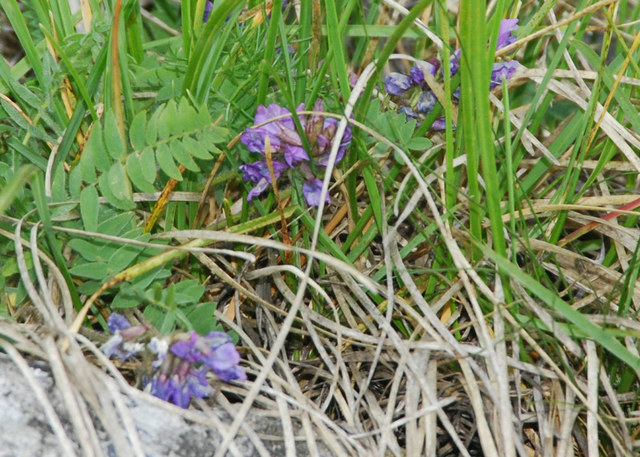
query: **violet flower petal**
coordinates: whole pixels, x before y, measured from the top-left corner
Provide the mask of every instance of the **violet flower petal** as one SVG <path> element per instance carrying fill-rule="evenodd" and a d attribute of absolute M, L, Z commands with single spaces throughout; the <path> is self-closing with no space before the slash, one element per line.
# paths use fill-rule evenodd
<path fill-rule="evenodd" d="M 313 206 L 319 206 L 321 199 L 321 193 L 323 184 L 321 180 L 315 178 L 309 181 L 308 181 L 303 184 L 303 194 L 308 205 Z M 325 204 L 330 204 L 331 201 L 328 191 L 325 197 Z"/>
<path fill-rule="evenodd" d="M 287 145 L 284 151 L 284 156 L 285 160 L 289 167 L 294 168 L 294 163 L 302 161 L 308 161 L 309 157 L 307 153 L 303 147 L 299 146 Z"/>
<path fill-rule="evenodd" d="M 263 178 L 250 190 L 247 196 L 247 201 L 250 201 L 264 192 L 270 185 L 267 179 Z"/>
<path fill-rule="evenodd" d="M 519 19 L 505 19 L 501 21 L 497 41 L 497 49 L 500 49 L 516 41 L 516 37 L 514 33 L 518 28 Z"/>
<path fill-rule="evenodd" d="M 131 327 L 131 325 L 125 317 L 118 313 L 114 312 L 110 314 L 107 323 L 108 327 L 111 333 L 115 333 L 117 329 L 118 330 L 122 330 Z"/>
<path fill-rule="evenodd" d="M 395 72 L 390 72 L 386 77 L 384 81 L 384 85 L 387 92 L 393 95 L 400 95 L 410 88 L 412 81 L 410 77 L 401 73 Z"/>
<path fill-rule="evenodd" d="M 213 2 L 211 1 L 207 1 L 205 5 L 203 17 L 203 23 L 206 23 L 208 20 L 210 16 L 211 11 L 213 6 Z"/>
<path fill-rule="evenodd" d="M 497 87 L 502 84 L 502 79 L 508 80 L 516 71 L 520 65 L 518 61 L 509 61 L 494 63 L 492 69 L 490 89 L 493 89 Z"/>
<path fill-rule="evenodd" d="M 100 348 L 103 353 L 108 357 L 111 357 L 116 354 L 120 347 L 123 341 L 122 335 L 118 331 L 106 341 Z"/>
<path fill-rule="evenodd" d="M 236 380 L 245 381 L 247 378 L 246 372 L 240 366 L 235 365 L 230 368 L 226 370 L 216 372 L 216 375 L 222 380 L 226 382 Z"/>
<path fill-rule="evenodd" d="M 204 363 L 216 372 L 227 370 L 240 362 L 240 356 L 234 344 L 230 342 L 218 347 L 203 359 Z"/>
<path fill-rule="evenodd" d="M 410 71 L 411 79 L 414 84 L 421 86 L 425 85 L 424 73 L 422 69 L 418 66 L 411 66 Z"/>
<path fill-rule="evenodd" d="M 425 85 L 425 71 L 426 71 L 433 76 L 435 76 L 437 71 L 437 66 L 429 62 L 425 61 L 422 61 L 411 67 L 410 71 L 411 79 L 416 85 L 423 86 Z"/>
<path fill-rule="evenodd" d="M 436 104 L 437 100 L 433 92 L 429 90 L 424 90 L 421 94 L 416 105 L 416 111 L 422 113 L 427 114 L 432 111 Z"/>

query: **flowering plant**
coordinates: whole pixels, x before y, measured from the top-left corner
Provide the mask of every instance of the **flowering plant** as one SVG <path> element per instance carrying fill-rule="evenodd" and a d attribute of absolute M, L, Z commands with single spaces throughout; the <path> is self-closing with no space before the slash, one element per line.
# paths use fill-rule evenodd
<path fill-rule="evenodd" d="M 326 167 L 338 124 L 338 120 L 315 113 L 308 117 L 298 113 L 304 110 L 304 104 L 300 104 L 295 111 L 304 134 L 304 142 L 297 129 L 290 111 L 276 104 L 267 106 L 259 105 L 254 121 L 254 127 L 246 128 L 241 137 L 242 143 L 246 145 L 250 152 L 265 155 L 267 137 L 269 139 L 272 169 L 275 180 L 279 179 L 285 171 L 292 170 L 304 179 L 303 194 L 307 203 L 312 206 L 319 206 L 321 197 L 322 181 L 313 173 L 311 162 L 316 167 Z M 256 183 L 247 196 L 247 200 L 251 200 L 265 191 L 272 182 L 269 166 L 266 158 L 242 165 L 238 168 L 243 174 L 243 180 Z M 341 140 L 335 163 L 340 163 L 351 141 L 352 135 L 351 129 L 347 128 Z M 318 99 L 314 106 L 314 112 L 322 112 L 322 100 Z M 327 193 L 325 201 L 328 205 L 331 200 Z M 305 150 L 305 142 L 309 148 Z"/>
<path fill-rule="evenodd" d="M 100 349 L 108 356 L 114 356 L 121 360 L 126 360 L 145 350 L 157 358 L 152 363 L 153 375 L 144 379 L 145 389 L 155 396 L 183 408 L 187 408 L 192 398 L 203 398 L 209 396 L 212 391 L 206 376 L 211 372 L 223 381 L 247 380 L 245 371 L 239 366 L 240 356 L 227 333 L 213 331 L 203 337 L 194 332 L 177 334 L 170 338 L 152 338 L 147 345 L 134 341 L 146 332 L 146 326 L 131 326 L 124 316 L 114 312 L 108 318 L 108 326 L 113 335 Z"/>
<path fill-rule="evenodd" d="M 410 74 L 406 75 L 398 72 L 391 72 L 385 77 L 384 86 L 386 90 L 400 106 L 399 111 L 410 118 L 416 118 L 429 114 L 435 106 L 437 99 L 425 82 L 425 72 L 435 76 L 441 63 L 434 59 L 428 61 L 420 61 L 410 69 Z M 516 60 L 493 63 L 490 86 L 490 91 L 500 85 L 503 79 L 509 79 L 515 72 L 520 64 Z M 518 19 L 506 19 L 501 21 L 497 41 L 497 50 L 515 42 L 514 32 L 518 29 Z M 459 70 L 461 55 L 461 49 L 456 49 L 451 57 L 449 70 L 452 77 Z M 430 126 L 434 130 L 443 130 L 445 125 L 443 118 L 439 118 Z M 453 100 L 457 101 L 459 97 L 459 88 L 453 95 Z"/>

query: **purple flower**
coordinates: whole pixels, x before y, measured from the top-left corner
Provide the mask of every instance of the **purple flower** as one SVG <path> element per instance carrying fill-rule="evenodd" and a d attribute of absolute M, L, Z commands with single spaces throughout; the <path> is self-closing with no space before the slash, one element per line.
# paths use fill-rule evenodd
<path fill-rule="evenodd" d="M 315 163 L 326 167 L 328 163 L 328 159 L 330 154 L 332 140 L 336 132 L 339 121 L 333 118 L 326 118 L 324 121 L 322 133 L 318 136 L 316 146 L 314 149 L 314 155 L 316 156 Z M 339 163 L 342 159 L 347 149 L 351 142 L 352 136 L 351 128 L 347 127 L 343 135 L 336 157 L 335 163 Z"/>
<path fill-rule="evenodd" d="M 242 165 L 238 168 L 243 172 L 243 179 L 246 181 L 258 182 L 263 179 L 266 179 L 271 184 L 271 177 L 266 160 L 256 162 Z M 275 161 L 272 161 L 274 174 L 277 180 L 287 166 L 287 165 L 283 163 Z"/>
<path fill-rule="evenodd" d="M 248 147 L 249 151 L 264 154 L 265 146 L 265 137 L 269 137 L 272 152 L 279 152 L 282 146 L 281 136 L 285 136 L 290 139 L 293 138 L 296 144 L 300 144 L 300 139 L 295 131 L 295 127 L 290 115 L 290 111 L 276 104 L 272 104 L 267 107 L 259 105 L 254 121 L 254 125 L 258 125 L 258 127 L 246 129 L 241 136 L 241 141 Z M 281 119 L 270 121 L 278 116 L 288 116 Z"/>
<path fill-rule="evenodd" d="M 431 126 L 431 130 L 438 131 L 444 131 L 446 128 L 446 121 L 444 117 L 440 117 L 442 118 L 438 118 L 433 122 Z M 457 126 L 453 125 L 453 129 L 455 130 Z"/>
<path fill-rule="evenodd" d="M 452 78 L 457 72 L 459 70 L 461 57 L 461 49 L 456 49 L 452 55 L 451 53 L 450 60 L 450 74 Z"/>
<path fill-rule="evenodd" d="M 115 334 L 117 330 L 123 330 L 127 328 L 131 327 L 131 325 L 126 318 L 122 315 L 118 313 L 112 312 L 107 321 L 108 327 L 111 333 Z"/>
<path fill-rule="evenodd" d="M 516 41 L 516 37 L 513 33 L 517 30 L 519 19 L 503 19 L 500 24 L 497 42 L 497 49 L 500 49 Z"/>
<path fill-rule="evenodd" d="M 211 1 L 207 1 L 205 5 L 203 17 L 203 23 L 207 22 L 210 16 L 213 5 L 213 2 Z"/>
<path fill-rule="evenodd" d="M 169 376 L 163 373 L 156 376 L 148 383 L 147 388 L 150 393 L 158 398 L 186 409 L 189 405 L 192 398 L 202 398 L 206 397 L 211 393 L 211 389 L 206 378 L 207 369 L 196 369 L 187 365 L 179 366 L 174 375 Z"/>
<path fill-rule="evenodd" d="M 437 66 L 431 62 L 423 61 L 414 66 L 411 67 L 410 70 L 411 79 L 413 83 L 419 86 L 424 86 L 425 84 L 424 72 L 426 71 L 433 76 L 435 76 L 437 71 Z"/>
<path fill-rule="evenodd" d="M 303 193 L 305 198 L 307 202 L 310 206 L 319 206 L 321 199 L 321 194 L 323 182 L 319 179 L 315 178 L 303 184 Z M 330 205 L 330 199 L 328 191 L 325 197 L 325 203 Z"/>
<path fill-rule="evenodd" d="M 416 111 L 420 113 L 427 114 L 432 111 L 436 104 L 437 100 L 434 93 L 430 90 L 426 90 L 421 93 L 416 106 Z"/>
<path fill-rule="evenodd" d="M 214 371 L 217 376 L 224 381 L 228 381 L 237 379 L 242 380 L 246 380 L 246 373 L 237 366 L 240 361 L 240 356 L 236 348 L 231 341 L 230 337 L 225 333 L 215 331 L 198 341 L 197 345 L 203 356 L 203 363 Z"/>
<path fill-rule="evenodd" d="M 122 361 L 127 360 L 144 349 L 144 345 L 133 341 L 147 331 L 147 327 L 142 325 L 132 326 L 123 315 L 116 313 L 112 313 L 107 320 L 107 324 L 109 329 L 113 335 L 100 348 L 103 353 L 109 357 L 115 357 Z"/>
<path fill-rule="evenodd" d="M 519 66 L 519 63 L 516 61 L 507 61 L 503 62 L 493 63 L 490 87 L 491 91 L 492 90 L 502 84 L 502 79 L 509 79 L 515 72 Z"/>
<path fill-rule="evenodd" d="M 411 87 L 412 79 L 406 75 L 396 72 L 390 72 L 386 77 L 384 81 L 384 85 L 387 92 L 393 95 L 400 95 Z"/>
<path fill-rule="evenodd" d="M 151 379 L 146 381 L 146 389 L 155 396 L 184 408 L 188 408 L 191 398 L 203 398 L 209 395 L 211 391 L 206 375 L 211 371 L 222 381 L 247 380 L 246 372 L 238 365 L 240 361 L 240 355 L 227 334 L 222 332 L 212 332 L 206 336 L 200 336 L 195 331 L 188 334 L 178 335 L 178 340 L 174 342 L 155 375 Z"/>
<path fill-rule="evenodd" d="M 194 347 L 199 337 L 200 338 L 196 332 L 192 332 L 191 337 L 188 341 L 179 341 L 173 344 L 171 348 L 171 352 L 178 357 L 190 363 L 197 363 L 202 361 L 202 354 Z"/>
<path fill-rule="evenodd" d="M 388 93 L 397 97 L 392 100 L 400 106 L 398 112 L 405 115 L 407 119 L 423 119 L 425 115 L 432 111 L 437 102 L 435 95 L 426 86 L 425 71 L 435 76 L 439 67 L 439 63 L 433 59 L 427 62 L 420 61 L 410 69 L 410 76 L 397 73 L 390 73 L 385 80 L 385 86 Z M 491 91 L 502 83 L 503 79 L 508 79 L 513 76 L 519 66 L 519 62 L 515 61 L 498 62 L 493 64 L 490 85 Z M 518 19 L 506 19 L 501 21 L 497 39 L 497 50 L 506 46 L 516 41 L 515 32 L 518 28 Z M 461 63 L 461 49 L 455 49 L 451 55 L 449 70 L 452 77 L 459 71 Z M 445 130 L 444 118 L 434 120 L 431 130 Z M 452 103 L 458 103 L 460 96 L 460 90 L 458 86 L 452 95 Z M 420 90 L 414 89 L 412 87 L 420 88 Z"/>
<path fill-rule="evenodd" d="M 417 85 L 421 86 L 425 84 L 424 74 L 423 70 L 419 67 L 418 66 L 414 66 L 410 68 L 410 73 L 412 82 Z"/>
<path fill-rule="evenodd" d="M 311 182 L 315 177 L 308 163 L 312 158 L 316 165 L 326 167 L 331 149 L 337 129 L 338 121 L 332 118 L 325 118 L 322 114 L 322 100 L 318 99 L 313 107 L 314 114 L 308 117 L 298 113 L 304 110 L 304 104 L 299 105 L 296 110 L 299 122 L 304 132 L 309 149 L 305 149 L 303 141 L 295 127 L 290 111 L 273 103 L 267 107 L 259 106 L 253 124 L 259 126 L 246 129 L 241 136 L 241 140 L 251 152 L 264 154 L 265 138 L 269 136 L 276 180 L 280 177 L 285 169 L 291 169 L 302 175 L 306 182 Z M 256 183 L 247 196 L 248 201 L 268 189 L 271 179 L 265 160 L 255 162 L 239 166 L 244 181 L 251 181 Z M 344 156 L 351 142 L 352 135 L 351 128 L 346 128 L 337 152 L 336 163 L 340 162 Z M 289 115 L 282 119 L 271 121 L 275 116 Z M 307 198 L 303 190 L 307 202 L 316 200 Z"/>
<path fill-rule="evenodd" d="M 200 336 L 195 332 L 175 335 L 173 339 L 153 337 L 146 346 L 149 352 L 156 355 L 157 359 L 150 366 L 155 371 L 151 378 L 144 377 L 145 389 L 155 396 L 183 408 L 187 408 L 192 398 L 203 398 L 209 395 L 212 390 L 206 376 L 211 370 L 222 381 L 247 380 L 245 370 L 238 366 L 241 357 L 228 334 L 221 332 L 212 332 L 205 336 Z M 147 331 L 146 326 L 133 326 L 122 316 L 113 312 L 108 321 L 109 328 L 114 334 L 100 349 L 106 354 L 124 360 L 145 349 L 143 343 L 133 341 Z"/>
<path fill-rule="evenodd" d="M 294 164 L 298 162 L 305 161 L 309 161 L 309 156 L 301 145 L 287 145 L 284 150 L 284 157 L 285 161 L 289 166 L 290 168 L 294 168 Z"/>
<path fill-rule="evenodd" d="M 255 182 L 258 184 L 249 192 L 247 199 L 249 201 L 253 198 L 259 195 L 267 189 L 271 183 L 271 177 L 266 160 L 262 160 L 254 163 L 240 165 L 239 169 L 243 174 L 243 180 Z M 284 170 L 287 169 L 287 165 L 281 162 L 276 161 L 272 161 L 275 178 L 278 179 Z"/>

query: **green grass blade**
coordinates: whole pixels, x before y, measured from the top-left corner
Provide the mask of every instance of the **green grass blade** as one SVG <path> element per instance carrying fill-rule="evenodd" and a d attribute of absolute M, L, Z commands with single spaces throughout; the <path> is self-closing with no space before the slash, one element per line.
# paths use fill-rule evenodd
<path fill-rule="evenodd" d="M 557 293 L 548 289 L 535 279 L 525 273 L 517 266 L 484 245 L 474 241 L 478 248 L 483 248 L 483 253 L 497 265 L 500 272 L 518 282 L 545 303 L 549 308 L 586 333 L 589 338 L 607 350 L 613 355 L 636 371 L 640 371 L 640 358 L 634 355 L 609 333 L 592 322 L 579 311 L 573 308 L 559 297 Z"/>

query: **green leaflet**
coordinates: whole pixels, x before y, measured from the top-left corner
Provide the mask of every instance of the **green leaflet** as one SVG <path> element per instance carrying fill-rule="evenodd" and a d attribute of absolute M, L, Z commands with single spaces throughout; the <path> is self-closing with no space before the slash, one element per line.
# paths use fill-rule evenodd
<path fill-rule="evenodd" d="M 158 147 L 156 151 L 156 156 L 158 163 L 160 167 L 169 177 L 178 181 L 182 181 L 182 176 L 179 169 L 176 165 L 173 159 L 171 151 L 167 143 L 161 143 Z"/>
<path fill-rule="evenodd" d="M 97 231 L 99 206 L 98 195 L 97 189 L 93 186 L 88 186 L 83 189 L 80 194 L 80 210 L 83 223 L 85 230 L 92 232 Z"/>
<path fill-rule="evenodd" d="M 146 135 L 145 131 L 146 123 L 146 111 L 143 110 L 137 113 L 134 117 L 131 123 L 129 131 L 130 143 L 134 150 L 141 150 L 145 147 L 146 143 Z"/>

